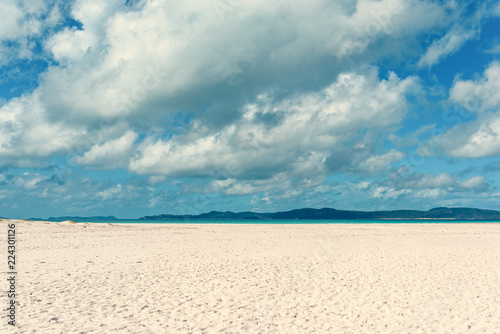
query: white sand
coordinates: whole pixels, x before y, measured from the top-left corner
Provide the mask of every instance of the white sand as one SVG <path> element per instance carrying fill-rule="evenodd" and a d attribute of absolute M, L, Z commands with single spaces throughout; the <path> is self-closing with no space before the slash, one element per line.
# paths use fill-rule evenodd
<path fill-rule="evenodd" d="M 483 224 L 277 225 L 213 225 L 143 224 L 125 225 L 18 222 L 18 281 L 19 289 L 18 328 L 9 331 L 3 315 L 0 332 L 34 333 L 379 333 L 500 333 L 500 224 Z M 1 223 L 1 249 L 6 249 L 7 221 Z M 6 306 L 7 298 L 3 292 L 1 302 Z M 8 284 L 2 276 L 3 287 Z"/>

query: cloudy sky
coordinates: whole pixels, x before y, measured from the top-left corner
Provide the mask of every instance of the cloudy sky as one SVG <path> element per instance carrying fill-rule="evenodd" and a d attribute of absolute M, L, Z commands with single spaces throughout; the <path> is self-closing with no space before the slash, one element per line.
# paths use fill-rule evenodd
<path fill-rule="evenodd" d="M 470 206 L 500 210 L 500 0 L 473 1 L 389 0 L 303 0 L 290 1 L 234 0 L 149 1 L 101 0 L 52 1 L 24 0 L 2 0 L 0 10 L 0 216 L 25 218 L 70 215 L 113 215 L 122 218 L 164 213 L 196 213 L 218 210 L 269 212 L 303 207 L 371 210 L 404 208 L 427 209 L 438 206 Z"/>

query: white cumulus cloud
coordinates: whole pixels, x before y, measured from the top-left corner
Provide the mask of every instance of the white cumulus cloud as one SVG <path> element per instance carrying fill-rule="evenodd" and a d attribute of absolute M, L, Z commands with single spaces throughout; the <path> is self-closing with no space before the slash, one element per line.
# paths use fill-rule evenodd
<path fill-rule="evenodd" d="M 134 131 L 128 131 L 120 137 L 116 139 L 107 141 L 101 144 L 98 144 L 94 146 L 82 156 L 76 156 L 73 161 L 79 164 L 97 166 L 103 169 L 112 169 L 122 167 L 126 167 L 133 151 L 134 143 L 138 136 Z"/>
<path fill-rule="evenodd" d="M 367 172 L 369 173 L 385 169 L 390 163 L 396 162 L 402 159 L 406 155 L 402 152 L 398 151 L 392 148 L 388 153 L 382 155 L 376 156 L 375 155 L 371 156 L 367 159 L 359 164 L 359 170 L 363 172 Z"/>
<path fill-rule="evenodd" d="M 467 122 L 463 119 L 460 119 L 460 123 L 445 133 L 432 139 L 442 149 L 450 156 L 465 158 L 478 158 L 492 156 L 500 153 L 500 64 L 497 62 L 492 62 L 484 72 L 482 76 L 474 80 L 458 80 L 454 85 L 450 91 L 450 100 L 458 104 L 465 109 L 478 115 L 477 119 Z"/>
<path fill-rule="evenodd" d="M 248 178 L 254 176 L 268 177 L 286 170 L 291 175 L 309 175 L 313 172 L 322 174 L 325 157 L 336 147 L 343 147 L 345 139 L 361 140 L 359 130 L 364 129 L 372 132 L 379 133 L 402 120 L 407 110 L 406 94 L 411 94 L 418 86 L 413 78 L 400 79 L 393 72 L 387 79 L 379 80 L 376 71 L 372 69 L 369 75 L 346 73 L 339 76 L 338 80 L 320 92 L 309 93 L 277 102 L 266 96 L 262 96 L 253 103 L 243 106 L 243 116 L 238 122 L 231 124 L 216 132 L 212 132 L 197 122 L 188 133 L 168 140 L 149 138 L 141 143 L 137 157 L 131 161 L 130 168 L 134 173 L 145 174 L 180 176 L 193 176 L 208 175 L 218 177 L 241 177 Z M 386 162 L 396 161 L 402 154 L 398 152 L 392 151 L 381 158 Z"/>

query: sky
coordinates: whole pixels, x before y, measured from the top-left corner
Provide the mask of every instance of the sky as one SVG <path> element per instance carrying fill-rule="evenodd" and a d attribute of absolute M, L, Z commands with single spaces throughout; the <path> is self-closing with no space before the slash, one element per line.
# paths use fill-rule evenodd
<path fill-rule="evenodd" d="M 67 1 L 3 0 L 0 4 L 0 216 L 12 218 L 111 215 L 124 219 L 157 214 L 194 214 L 216 210 L 271 212 L 307 207 L 354 210 L 427 209 L 440 206 L 471 207 L 500 210 L 500 1 L 362 0 L 301 0 L 291 1 L 233 0 L 151 1 L 85 0 Z"/>

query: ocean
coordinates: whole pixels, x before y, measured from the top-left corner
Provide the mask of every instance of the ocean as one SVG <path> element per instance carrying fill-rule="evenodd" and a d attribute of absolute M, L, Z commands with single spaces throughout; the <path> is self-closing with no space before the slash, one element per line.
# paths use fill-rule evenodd
<path fill-rule="evenodd" d="M 442 224 L 487 223 L 500 223 L 500 221 L 476 220 L 435 220 L 431 219 L 411 220 L 383 219 L 385 220 L 304 220 L 306 219 L 298 220 L 153 220 L 131 219 L 118 219 L 116 220 L 106 220 L 84 221 L 78 221 L 81 222 L 87 222 L 107 224 L 107 223 L 116 224 L 118 223 L 123 224 L 185 224 L 262 224 L 425 224 Z"/>

